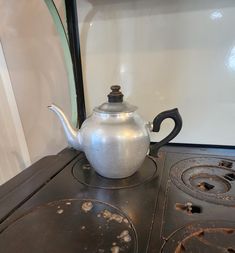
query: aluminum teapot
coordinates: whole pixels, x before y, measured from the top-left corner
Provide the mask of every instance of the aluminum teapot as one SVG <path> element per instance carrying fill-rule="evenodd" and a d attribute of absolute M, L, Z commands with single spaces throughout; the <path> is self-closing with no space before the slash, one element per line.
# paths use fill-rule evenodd
<path fill-rule="evenodd" d="M 60 108 L 53 104 L 48 108 L 57 114 L 64 129 L 69 145 L 76 149 L 84 152 L 88 160 L 97 173 L 108 178 L 124 178 L 132 175 L 139 169 L 150 149 L 150 154 L 157 154 L 159 148 L 175 137 L 180 131 L 182 127 L 182 120 L 177 108 L 160 113 L 154 120 L 153 123 L 147 123 L 136 113 L 137 107 L 129 104 L 123 101 L 123 95 L 120 90 L 121 86 L 115 85 L 111 87 L 111 92 L 108 96 L 108 101 L 98 107 L 94 108 L 92 115 L 85 120 L 79 130 L 73 128 Z M 175 124 L 174 128 L 170 134 L 161 141 L 150 146 L 150 131 L 158 132 L 162 121 L 168 117 L 174 120 Z"/>

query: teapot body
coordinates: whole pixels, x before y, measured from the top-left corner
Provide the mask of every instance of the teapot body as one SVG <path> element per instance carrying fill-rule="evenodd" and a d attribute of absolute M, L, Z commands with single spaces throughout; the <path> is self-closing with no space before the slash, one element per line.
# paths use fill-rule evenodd
<path fill-rule="evenodd" d="M 96 172 L 102 176 L 110 178 L 125 178 L 135 173 L 142 164 L 148 152 L 150 143 L 149 130 L 147 126 L 140 116 L 136 112 L 117 114 L 105 114 L 95 112 L 85 120 L 81 127 L 80 132 L 81 143 L 82 149 L 91 165 L 96 171 Z"/>
<path fill-rule="evenodd" d="M 84 152 L 92 167 L 101 175 L 108 178 L 124 178 L 132 175 L 140 168 L 149 150 L 151 155 L 157 155 L 160 148 L 174 138 L 180 131 L 182 127 L 182 120 L 177 108 L 159 113 L 154 119 L 152 124 L 146 124 L 142 118 L 135 112 L 138 108 L 123 101 L 123 95 L 120 90 L 120 86 L 116 85 L 110 87 L 112 91 L 108 95 L 108 101 L 98 107 L 94 108 L 92 115 L 85 120 L 80 129 L 74 129 L 61 109 L 53 104 L 49 107 L 58 117 L 63 127 L 69 145 L 76 149 Z M 154 132 L 159 132 L 161 124 L 167 118 L 172 119 L 175 125 L 172 131 L 161 141 L 150 146 L 150 130 Z"/>

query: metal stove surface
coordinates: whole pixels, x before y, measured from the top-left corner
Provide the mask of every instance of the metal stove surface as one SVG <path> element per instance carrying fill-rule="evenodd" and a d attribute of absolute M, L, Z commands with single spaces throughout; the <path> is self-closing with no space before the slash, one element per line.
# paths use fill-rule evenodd
<path fill-rule="evenodd" d="M 162 159 L 154 160 L 153 158 L 147 157 L 142 167 L 132 176 L 128 178 L 120 180 L 112 180 L 104 178 L 95 173 L 82 153 L 81 153 L 54 177 L 48 180 L 44 186 L 25 201 L 4 220 L 0 226 L 0 252 L 9 253 L 18 252 L 26 253 L 30 252 L 39 253 L 56 252 L 103 253 L 107 252 L 116 253 L 130 253 L 145 252 L 148 246 L 154 215 L 158 193 L 159 179 L 158 167 L 162 167 Z"/>
<path fill-rule="evenodd" d="M 87 157 L 80 158 L 78 162 L 74 164 L 72 171 L 75 178 L 81 183 L 89 187 L 104 189 L 111 189 L 111 190 L 128 188 L 137 187 L 153 179 L 157 172 L 157 168 L 156 163 L 152 157 L 147 156 L 143 164 L 139 170 L 133 175 L 129 177 L 125 178 L 121 180 L 116 179 L 112 180 L 103 177 L 96 173 L 94 169 L 90 165 L 86 158 Z"/>
<path fill-rule="evenodd" d="M 103 178 L 94 172 L 83 154 L 68 150 L 56 156 L 46 158 L 34 165 L 34 171 L 28 170 L 4 186 L 0 188 L 0 253 L 18 253 L 74 252 L 87 253 L 126 253 L 191 252 L 195 253 L 204 252 L 235 252 L 235 233 L 234 196 L 235 150 L 231 149 L 206 148 L 181 146 L 168 146 L 162 149 L 158 158 L 147 157 L 141 169 L 132 177 L 121 180 L 111 180 Z"/>
<path fill-rule="evenodd" d="M 234 184 L 235 178 L 235 165 L 232 160 L 210 157 L 197 157 L 195 158 L 190 158 L 182 160 L 178 162 L 171 168 L 170 173 L 170 179 L 178 188 L 187 193 L 197 198 L 214 203 L 232 206 L 235 205 L 235 188 Z"/>
<path fill-rule="evenodd" d="M 191 252 L 196 253 L 213 252 L 235 252 L 235 217 L 234 213 L 235 209 L 234 195 L 235 189 L 235 160 L 235 151 L 231 149 L 229 152 L 217 149 L 209 150 L 198 148 L 184 148 L 170 147 L 166 156 L 163 177 L 161 184 L 160 190 L 153 231 L 150 244 L 151 252 L 178 253 L 184 253 Z"/>
<path fill-rule="evenodd" d="M 78 252 L 116 252 L 120 251 L 124 253 L 129 252 L 136 253 L 138 249 L 136 232 L 131 221 L 123 212 L 112 206 L 102 202 L 94 200 L 78 200 L 71 199 L 52 202 L 35 208 L 27 213 L 3 230 L 0 236 L 0 244 L 5 253 L 18 252 L 30 253 L 33 252 L 69 252 L 73 253 Z"/>

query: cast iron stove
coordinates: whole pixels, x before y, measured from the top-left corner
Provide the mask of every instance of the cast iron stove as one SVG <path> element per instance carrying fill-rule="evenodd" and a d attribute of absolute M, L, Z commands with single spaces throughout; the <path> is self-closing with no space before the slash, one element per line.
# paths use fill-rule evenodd
<path fill-rule="evenodd" d="M 234 150 L 230 149 L 215 149 L 172 147 L 167 149 L 164 167 L 163 178 L 161 182 L 162 191 L 159 195 L 158 206 L 155 211 L 156 215 L 152 235 L 151 246 L 154 250 L 151 252 L 197 253 L 216 252 L 235 252 L 235 219 L 234 210 L 235 204 L 234 200 L 235 194 L 235 171 Z"/>
<path fill-rule="evenodd" d="M 0 187 L 0 253 L 26 253 L 30 252 L 39 253 L 60 252 L 72 253 L 76 252 L 83 253 L 134 253 L 173 252 L 177 253 L 198 252 L 235 252 L 235 160 L 235 149 L 226 149 L 179 146 L 167 146 L 161 150 L 158 157 L 147 157 L 142 167 L 131 177 L 120 180 L 111 180 L 99 176 L 90 165 L 83 154 L 70 149 L 66 149 L 57 155 L 44 158 L 4 185 Z"/>

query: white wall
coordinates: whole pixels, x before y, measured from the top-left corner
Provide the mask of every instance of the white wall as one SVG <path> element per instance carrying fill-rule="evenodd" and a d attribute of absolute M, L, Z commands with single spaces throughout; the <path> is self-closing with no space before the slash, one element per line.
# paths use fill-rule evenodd
<path fill-rule="evenodd" d="M 4 59 L 0 46 L 0 130 L 0 152 L 0 185 L 21 171 L 25 167 L 30 164 L 30 159 L 28 153 L 27 147 L 25 144 L 25 140 L 24 135 L 16 106 L 15 105 L 15 101 L 11 86 L 9 82 L 9 76 L 7 72 L 6 66 L 4 63 Z"/>
<path fill-rule="evenodd" d="M 34 162 L 44 156 L 57 153 L 67 146 L 67 143 L 58 120 L 52 113 L 48 111 L 47 106 L 53 102 L 61 106 L 64 110 L 66 114 L 70 117 L 70 100 L 67 76 L 62 48 L 60 44 L 59 38 L 50 14 L 44 1 L 32 0 L 7 0 L 9 1 L 0 0 L 0 36 L 15 96 L 30 156 L 31 161 Z M 12 168 L 11 177 L 26 167 L 23 163 L 14 169 L 12 164 L 8 166 L 4 166 L 2 158 L 0 164 L 1 169 L 6 171 Z M 7 147 L 7 140 L 1 140 L 0 154 L 4 153 L 9 154 L 14 153 L 15 147 Z M 61 1 L 56 1 L 60 9 L 64 9 Z M 0 120 L 3 123 L 6 119 L 2 112 Z M 3 105 L 1 100 L 0 105 Z M 21 156 L 16 159 L 21 159 Z"/>
<path fill-rule="evenodd" d="M 101 103 L 106 99 L 106 95 L 109 91 L 109 86 L 113 84 L 121 84 L 127 100 L 139 107 L 139 111 L 147 121 L 152 120 L 155 115 L 164 110 L 178 107 L 182 115 L 184 123 L 180 134 L 174 141 L 176 142 L 235 145 L 235 84 L 235 1 L 230 0 L 121 0 L 77 0 L 78 9 L 86 96 L 87 110 L 89 114 L 93 107 Z M 172 126 L 169 121 L 163 124 L 161 133 L 153 136 L 153 140 L 157 140 L 167 134 Z"/>

